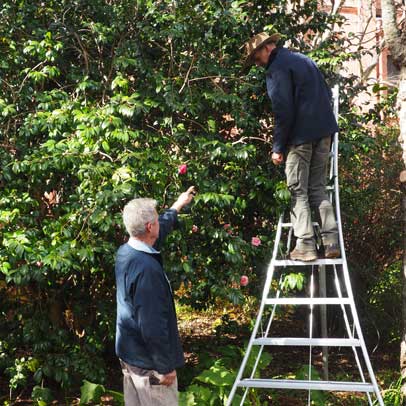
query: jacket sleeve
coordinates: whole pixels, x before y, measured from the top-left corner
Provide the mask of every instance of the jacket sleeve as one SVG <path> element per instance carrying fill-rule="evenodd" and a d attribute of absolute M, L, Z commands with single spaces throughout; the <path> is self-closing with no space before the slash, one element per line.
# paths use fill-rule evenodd
<path fill-rule="evenodd" d="M 135 305 L 138 309 L 137 314 L 137 323 L 140 328 L 141 335 L 157 371 L 161 374 L 166 374 L 174 370 L 174 365 L 173 352 L 170 346 L 169 327 L 169 318 L 170 306 L 172 306 L 164 276 L 155 271 L 147 269 L 141 274 L 137 285 L 136 300 Z"/>
<path fill-rule="evenodd" d="M 159 236 L 157 240 L 154 245 L 154 248 L 158 250 L 161 248 L 167 236 L 178 224 L 177 211 L 174 209 L 169 209 L 159 216 L 159 221 L 160 227 Z"/>
<path fill-rule="evenodd" d="M 295 107 L 294 104 L 294 92 L 292 78 L 289 71 L 278 70 L 272 71 L 272 77 L 267 76 L 267 91 L 272 103 L 272 108 L 274 115 L 274 120 L 275 124 L 274 128 L 273 147 L 272 151 L 278 153 L 284 153 L 288 143 L 289 135 L 293 126 L 295 117 L 294 116 Z"/>

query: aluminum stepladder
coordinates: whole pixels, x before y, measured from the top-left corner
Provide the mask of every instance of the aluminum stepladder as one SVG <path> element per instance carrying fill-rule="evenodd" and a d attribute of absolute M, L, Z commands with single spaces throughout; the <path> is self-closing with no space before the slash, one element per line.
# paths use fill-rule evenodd
<path fill-rule="evenodd" d="M 227 401 L 227 406 L 244 405 L 250 388 L 301 390 L 308 390 L 307 406 L 311 406 L 311 391 L 320 391 L 361 392 L 365 394 L 369 405 L 385 406 L 374 374 L 361 328 L 355 304 L 345 252 L 341 220 L 338 174 L 338 134 L 336 133 L 333 139 L 330 162 L 330 179 L 335 185 L 328 187 L 331 201 L 334 202 L 339 235 L 339 241 L 341 252 L 341 258 L 333 259 L 321 259 L 311 262 L 294 261 L 286 259 L 278 259 L 278 252 L 283 230 L 288 230 L 287 252 L 289 252 L 293 230 L 291 223 L 284 222 L 284 215 L 280 216 L 277 228 L 272 258 L 268 267 L 261 303 L 255 324 L 240 368 Z M 266 346 L 286 346 L 309 347 L 309 359 L 308 380 L 255 378 L 255 374 L 263 351 Z M 360 381 L 353 382 L 322 380 L 312 379 L 312 347 L 323 347 L 323 356 L 328 347 L 348 347 L 352 349 L 360 377 Z M 273 337 L 269 334 L 277 307 L 287 305 L 309 306 L 309 337 Z M 329 338 L 325 336 L 326 328 L 322 338 L 313 338 L 313 310 L 315 305 L 319 305 L 325 310 L 327 305 L 338 305 L 341 309 L 347 336 L 343 338 Z M 310 297 L 281 297 L 281 284 L 283 276 L 283 269 L 290 267 L 311 267 L 310 286 Z M 327 297 L 324 289 L 318 297 L 314 296 L 314 268 L 319 270 L 320 288 L 325 280 L 327 272 L 333 272 L 336 291 L 336 296 Z M 250 356 L 254 346 L 260 346 L 251 372 L 248 378 L 243 377 Z M 274 274 L 276 269 L 282 269 L 275 297 L 269 297 Z M 338 102 L 339 98 L 338 85 L 333 88 L 334 110 L 335 114 L 338 119 Z M 271 313 L 264 329 L 263 325 L 264 311 L 267 306 L 271 306 Z M 239 387 L 243 389 L 241 400 L 234 398 Z"/>

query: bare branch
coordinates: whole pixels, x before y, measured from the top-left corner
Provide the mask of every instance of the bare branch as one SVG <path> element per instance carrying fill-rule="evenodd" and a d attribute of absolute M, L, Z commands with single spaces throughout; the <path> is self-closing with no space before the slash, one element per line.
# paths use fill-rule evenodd
<path fill-rule="evenodd" d="M 180 90 L 179 89 L 179 94 L 181 94 L 188 81 L 189 76 L 195 60 L 195 54 L 192 58 L 192 59 L 191 63 L 187 72 L 182 86 Z"/>

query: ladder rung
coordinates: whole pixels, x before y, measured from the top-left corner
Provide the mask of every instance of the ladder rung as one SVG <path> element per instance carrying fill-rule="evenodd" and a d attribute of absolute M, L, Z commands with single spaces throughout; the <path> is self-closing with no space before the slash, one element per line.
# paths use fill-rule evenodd
<path fill-rule="evenodd" d="M 299 298 L 301 297 L 292 297 L 288 298 L 284 297 L 285 298 L 269 298 L 265 299 L 265 304 L 270 305 L 332 305 L 351 304 L 350 298 L 326 297 L 327 298 L 319 297 L 315 297 L 311 298 L 307 297 Z"/>
<path fill-rule="evenodd" d="M 282 389 L 314 390 L 337 391 L 360 392 L 374 392 L 374 388 L 371 383 L 355 382 L 324 381 L 300 380 L 265 379 L 264 379 L 243 379 L 238 382 L 239 387 L 267 388 Z"/>
<path fill-rule="evenodd" d="M 286 223 L 282 223 L 281 226 L 285 228 L 288 227 L 288 228 L 292 227 L 292 223 L 290 222 L 284 222 Z M 318 226 L 320 225 L 316 222 L 311 223 L 314 225 L 312 226 Z"/>
<path fill-rule="evenodd" d="M 289 260 L 274 260 L 272 261 L 272 265 L 277 266 L 301 266 L 322 265 L 341 265 L 343 264 L 343 260 L 342 258 L 339 258 L 335 259 L 318 259 L 314 261 L 304 262 L 305 261 Z"/>
<path fill-rule="evenodd" d="M 281 223 L 282 228 L 290 228 L 294 225 L 290 222 L 285 222 Z M 317 222 L 312 222 L 312 225 L 315 226 L 320 227 L 319 223 Z"/>
<path fill-rule="evenodd" d="M 257 338 L 252 341 L 254 345 L 284 346 L 299 346 L 338 347 L 360 347 L 360 340 L 356 339 L 342 338 L 312 338 L 290 337 L 274 337 L 270 338 Z"/>

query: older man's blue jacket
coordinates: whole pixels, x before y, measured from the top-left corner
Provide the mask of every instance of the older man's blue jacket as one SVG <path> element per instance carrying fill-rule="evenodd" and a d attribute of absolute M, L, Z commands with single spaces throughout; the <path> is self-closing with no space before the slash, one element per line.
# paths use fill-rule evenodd
<path fill-rule="evenodd" d="M 322 138 L 333 135 L 339 129 L 331 106 L 331 93 L 322 74 L 315 63 L 303 54 L 292 52 L 285 48 L 276 48 L 272 51 L 266 71 L 266 81 L 268 94 L 271 100 L 275 124 L 274 129 L 273 152 L 285 153 L 288 145 L 298 145 L 316 141 Z"/>
<path fill-rule="evenodd" d="M 117 251 L 115 268 L 117 292 L 116 352 L 117 356 L 128 364 L 144 369 L 155 370 L 162 374 L 168 373 L 184 365 L 184 357 L 178 331 L 175 307 L 171 287 L 162 267 L 162 259 L 159 253 L 147 253 L 133 248 L 128 243 L 121 246 Z M 158 249 L 167 235 L 174 227 L 177 221 L 177 210 L 168 210 L 159 217 L 160 227 L 160 236 L 154 247 Z"/>

